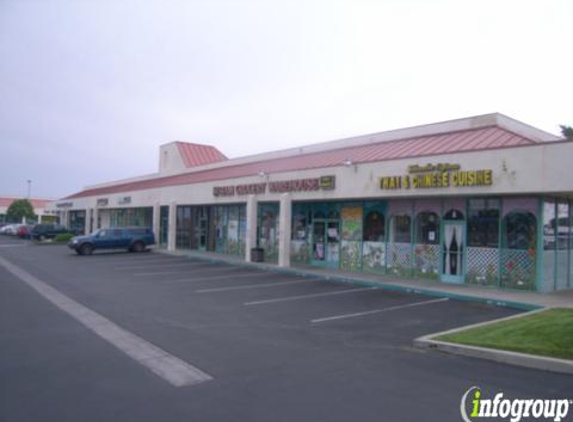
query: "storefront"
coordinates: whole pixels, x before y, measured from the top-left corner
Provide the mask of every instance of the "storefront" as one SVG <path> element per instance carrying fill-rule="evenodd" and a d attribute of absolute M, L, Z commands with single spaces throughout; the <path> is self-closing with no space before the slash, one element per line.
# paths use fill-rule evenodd
<path fill-rule="evenodd" d="M 573 158 L 573 143 L 498 114 L 493 114 L 335 141 L 288 150 L 229 160 L 213 147 L 178 142 L 161 146 L 162 165 L 158 174 L 89 188 L 56 202 L 69 218 L 75 212 L 74 222 L 80 226 L 83 211 L 86 230 L 117 225 L 143 225 L 153 227 L 160 247 L 232 255 L 252 261 L 251 253 L 258 248 L 263 250 L 265 262 L 282 266 L 310 266 L 348 272 L 361 272 L 388 277 L 412 277 L 450 283 L 481 285 L 509 289 L 550 291 L 573 288 L 573 183 L 568 170 Z M 199 164 L 179 157 L 192 157 L 217 157 Z M 171 169 L 164 163 L 177 163 Z"/>
<path fill-rule="evenodd" d="M 224 205 L 194 206 L 186 205 L 177 207 L 176 230 L 176 248 L 215 252 L 225 254 L 244 256 L 245 252 L 245 205 Z"/>
<path fill-rule="evenodd" d="M 293 205 L 291 255 L 294 263 L 320 266 L 345 270 L 442 280 L 446 282 L 477 284 L 529 290 L 535 289 L 538 246 L 537 238 L 540 198 L 530 197 L 514 198 L 472 197 L 465 199 L 444 198 L 330 203 L 298 203 Z M 561 220 L 545 217 L 549 224 L 560 221 L 561 241 L 547 240 L 544 252 L 552 263 L 556 254 L 560 272 L 566 275 L 569 263 L 566 252 L 555 252 L 569 250 L 569 219 L 564 217 L 570 211 L 569 203 L 561 203 Z M 554 277 L 549 271 L 545 276 Z"/>
<path fill-rule="evenodd" d="M 71 210 L 68 215 L 69 220 L 67 225 L 70 230 L 77 235 L 81 235 L 85 234 L 86 218 L 86 210 Z"/>

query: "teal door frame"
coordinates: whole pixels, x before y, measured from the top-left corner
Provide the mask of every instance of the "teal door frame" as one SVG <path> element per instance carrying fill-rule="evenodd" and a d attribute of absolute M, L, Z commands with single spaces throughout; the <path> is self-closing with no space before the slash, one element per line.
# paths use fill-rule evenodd
<path fill-rule="evenodd" d="M 464 283 L 466 271 L 467 234 L 466 220 L 442 220 L 441 227 L 441 237 L 440 235 L 441 242 L 440 265 L 440 280 L 444 282 L 460 284 Z M 461 249 L 455 254 L 460 256 L 456 261 L 461 268 L 457 268 L 457 274 L 447 274 L 445 266 L 445 255 L 447 252 L 445 244 L 446 240 L 446 226 L 455 226 L 461 228 L 462 238 L 457 240 L 458 243 L 462 243 L 457 247 Z"/>

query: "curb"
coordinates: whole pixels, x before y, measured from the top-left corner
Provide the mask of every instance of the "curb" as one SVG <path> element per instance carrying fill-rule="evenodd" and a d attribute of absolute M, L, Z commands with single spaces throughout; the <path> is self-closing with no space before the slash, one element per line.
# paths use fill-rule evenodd
<path fill-rule="evenodd" d="M 506 364 L 540 370 L 573 375 L 573 361 L 564 359 L 553 358 L 510 351 L 500 350 L 468 345 L 456 344 L 432 339 L 440 336 L 494 324 L 499 322 L 521 318 L 527 316 L 546 310 L 550 308 L 545 308 L 529 312 L 508 317 L 466 326 L 453 329 L 420 337 L 414 340 L 413 344 L 416 348 L 435 350 L 442 352 L 469 357 L 488 360 Z"/>
<path fill-rule="evenodd" d="M 256 263 L 241 261 L 233 261 L 220 258 L 185 254 L 157 249 L 156 251 L 163 254 L 184 257 L 190 257 L 214 263 L 222 263 L 246 267 L 251 267 L 270 272 L 292 274 L 304 277 L 319 277 L 326 280 L 368 287 L 375 287 L 381 290 L 419 294 L 419 295 L 436 298 L 447 298 L 460 301 L 482 303 L 493 306 L 504 307 L 525 311 L 532 311 L 544 309 L 543 306 L 531 303 L 499 300 L 486 297 L 475 296 L 456 293 L 452 293 L 424 288 L 412 287 L 389 283 L 384 283 L 363 279 L 359 277 L 350 277 L 341 275 L 323 274 L 313 272 L 298 268 L 286 267 L 277 267 L 262 263 Z"/>

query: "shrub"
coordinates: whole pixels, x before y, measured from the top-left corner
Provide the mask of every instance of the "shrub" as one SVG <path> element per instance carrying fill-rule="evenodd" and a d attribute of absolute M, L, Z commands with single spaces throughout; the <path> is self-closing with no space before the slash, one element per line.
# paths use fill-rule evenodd
<path fill-rule="evenodd" d="M 61 234 L 57 234 L 54 240 L 56 242 L 60 243 L 64 243 L 70 241 L 74 236 L 73 234 L 69 233 L 59 233 Z"/>

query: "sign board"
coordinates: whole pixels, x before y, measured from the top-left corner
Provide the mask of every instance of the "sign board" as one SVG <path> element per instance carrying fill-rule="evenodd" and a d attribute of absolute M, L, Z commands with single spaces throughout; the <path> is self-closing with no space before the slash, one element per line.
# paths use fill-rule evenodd
<path fill-rule="evenodd" d="M 467 187 L 490 186 L 493 184 L 493 171 L 490 169 L 466 170 L 461 170 L 460 164 L 440 163 L 439 164 L 415 165 L 408 166 L 408 174 L 404 175 L 396 175 L 380 177 L 379 182 L 380 189 L 387 190 L 412 189 L 445 188 L 452 187 Z"/>
<path fill-rule="evenodd" d="M 335 176 L 321 176 L 323 177 L 299 179 L 258 183 L 224 186 L 217 186 L 213 188 L 213 195 L 216 197 L 226 197 L 238 195 L 256 194 L 275 193 L 298 192 L 325 190 L 331 190 L 335 188 Z"/>

